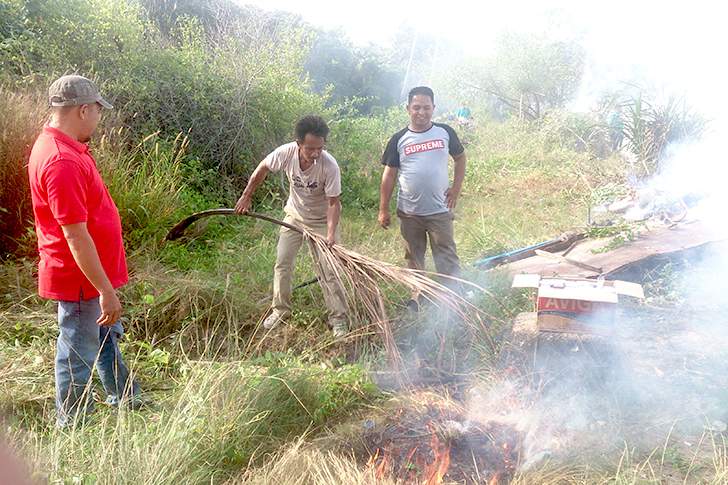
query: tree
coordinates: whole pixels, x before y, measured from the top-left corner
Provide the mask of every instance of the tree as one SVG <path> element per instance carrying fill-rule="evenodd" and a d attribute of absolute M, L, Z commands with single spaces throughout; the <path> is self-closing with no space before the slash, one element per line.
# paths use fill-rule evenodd
<path fill-rule="evenodd" d="M 500 40 L 493 56 L 485 61 L 475 61 L 459 74 L 468 88 L 478 96 L 487 95 L 491 110 L 496 114 L 506 114 L 528 119 L 540 119 L 550 110 L 563 107 L 575 96 L 579 87 L 584 69 L 585 55 L 584 47 L 574 41 L 552 41 L 545 38 L 518 34 L 505 34 Z"/>
<path fill-rule="evenodd" d="M 341 31 L 317 31 L 305 65 L 315 92 L 328 93 L 330 104 L 339 104 L 356 99 L 356 109 L 363 114 L 369 114 L 374 107 L 387 107 L 397 103 L 401 72 L 389 62 L 389 54 L 383 49 L 374 46 L 358 47 L 353 45 Z"/>

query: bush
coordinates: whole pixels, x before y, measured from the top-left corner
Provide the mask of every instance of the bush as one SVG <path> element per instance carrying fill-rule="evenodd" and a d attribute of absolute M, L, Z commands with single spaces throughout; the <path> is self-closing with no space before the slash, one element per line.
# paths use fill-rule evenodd
<path fill-rule="evenodd" d="M 123 130 L 107 130 L 92 147 L 92 152 L 97 160 L 104 179 L 120 212 L 127 247 L 136 247 L 162 237 L 162 232 L 186 210 L 182 205 L 182 191 L 185 187 L 182 176 L 188 140 L 180 135 L 169 143 L 155 135 L 147 137 L 131 149 L 127 149 L 128 137 Z M 0 257 L 17 256 L 35 256 L 35 238 L 32 227 L 32 209 L 27 172 L 27 161 L 33 144 L 42 128 L 42 124 L 48 113 L 44 94 L 13 94 L 3 90 L 0 94 L 0 107 L 6 115 L 0 118 L 0 205 Z"/>
<path fill-rule="evenodd" d="M 374 116 L 366 117 L 357 117 L 343 116 L 331 122 L 331 138 L 329 142 L 329 149 L 341 166 L 343 206 L 347 208 L 377 209 L 379 202 L 379 183 L 382 171 L 380 160 L 386 144 L 391 136 L 407 124 L 406 112 L 400 107 L 396 107 Z"/>
<path fill-rule="evenodd" d="M 641 92 L 620 104 L 620 116 L 626 147 L 634 157 L 632 169 L 636 175 L 646 178 L 652 176 L 658 171 L 666 149 L 669 144 L 700 138 L 708 122 L 691 109 L 682 98 L 671 97 L 663 102 L 652 100 Z"/>
<path fill-rule="evenodd" d="M 93 148 L 121 213 L 128 244 L 135 246 L 160 234 L 159 226 L 169 223 L 175 214 L 213 205 L 225 205 L 236 198 L 247 176 L 262 157 L 281 142 L 289 140 L 295 121 L 305 113 L 323 113 L 324 98 L 310 92 L 302 71 L 307 42 L 305 35 L 291 26 L 255 14 L 220 20 L 227 26 L 216 30 L 215 39 L 210 38 L 198 19 L 182 16 L 163 34 L 141 6 L 132 0 L 39 0 L 32 2 L 9 0 L 2 4 L 0 60 L 4 70 L 0 74 L 0 106 L 7 115 L 0 122 L 0 161 L 5 169 L 0 176 L 0 254 L 6 256 L 18 250 L 18 242 L 29 229 L 30 207 L 25 176 L 22 167 L 42 120 L 46 95 L 10 94 L 14 92 L 44 93 L 51 81 L 64 73 L 77 72 L 97 80 L 103 93 L 117 108 L 105 117 L 105 142 Z M 190 181 L 185 191 L 179 185 L 182 177 Z M 235 177 L 221 184 L 220 173 Z M 145 140 L 150 133 L 156 133 L 154 140 Z M 178 134 L 184 133 L 184 148 Z"/>
<path fill-rule="evenodd" d="M 190 140 L 189 151 L 207 167 L 214 167 L 228 173 L 246 174 L 260 158 L 289 134 L 296 119 L 305 113 L 323 111 L 323 98 L 308 92 L 302 69 L 308 39 L 292 27 L 268 25 L 273 21 L 263 17 L 250 16 L 221 20 L 231 25 L 214 39 L 209 39 L 199 20 L 188 17 L 179 18 L 168 36 L 162 34 L 138 3 L 128 0 L 40 0 L 30 3 L 11 0 L 5 10 L 7 16 L 1 25 L 4 36 L 0 51 L 0 61 L 6 67 L 0 80 L 11 87 L 34 86 L 41 90 L 62 73 L 75 72 L 97 79 L 103 92 L 117 107 L 115 125 L 127 128 L 132 146 L 149 133 L 158 132 L 161 139 L 172 139 L 182 131 Z"/>

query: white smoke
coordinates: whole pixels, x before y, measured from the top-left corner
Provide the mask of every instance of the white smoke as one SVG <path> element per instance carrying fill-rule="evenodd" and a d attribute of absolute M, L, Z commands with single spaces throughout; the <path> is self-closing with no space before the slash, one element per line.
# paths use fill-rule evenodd
<path fill-rule="evenodd" d="M 725 215 L 725 211 L 728 206 L 728 192 L 725 181 L 728 180 L 728 158 L 725 154 L 724 142 L 720 140 L 718 133 L 711 133 L 706 138 L 669 147 L 661 163 L 661 168 L 655 176 L 645 183 L 646 187 L 663 192 L 673 199 L 692 198 L 695 205 L 691 212 L 692 217 L 711 227 L 717 233 L 728 236 L 728 219 Z"/>
<path fill-rule="evenodd" d="M 728 72 L 724 64 L 728 35 L 726 7 L 719 2 L 640 2 L 621 0 L 611 2 L 551 1 L 480 2 L 453 1 L 444 8 L 442 2 L 373 2 L 353 16 L 349 4 L 332 2 L 315 8 L 288 0 L 258 0 L 268 8 L 300 8 L 314 25 L 324 18 L 330 28 L 339 24 L 359 42 L 388 43 L 397 26 L 405 22 L 415 23 L 429 33 L 439 34 L 460 43 L 468 54 L 488 57 L 500 32 L 513 29 L 540 34 L 546 31 L 582 40 L 587 52 L 587 68 L 579 96 L 571 108 L 586 111 L 606 92 L 637 85 L 651 92 L 658 99 L 677 96 L 710 121 L 704 138 L 668 147 L 656 176 L 643 185 L 677 199 L 698 194 L 700 202 L 691 208 L 691 215 L 718 232 L 728 232 L 728 164 L 725 143 L 728 138 Z M 535 386 L 536 377 L 502 378 L 499 382 L 471 392 L 469 409 L 473 420 L 509 422 L 524 433 L 524 465 L 529 466 L 550 457 L 593 456 L 643 438 L 648 448 L 660 445 L 674 426 L 683 434 L 702 433 L 706 426 L 720 430 L 728 417 L 728 410 L 722 411 L 728 401 L 728 303 L 725 293 L 724 275 L 728 274 L 728 251 L 706 252 L 686 265 L 675 265 L 675 275 L 663 270 L 662 292 L 673 286 L 677 295 L 663 303 L 661 294 L 653 294 L 647 304 L 624 307 L 618 322 L 619 334 L 606 344 L 615 359 L 587 365 L 582 357 L 586 351 L 578 346 L 565 349 L 561 357 L 549 360 L 548 380 Z M 435 318 L 413 342 L 430 348 L 448 320 Z M 597 382 L 583 381 L 596 371 Z M 527 370 L 533 362 L 525 359 L 522 367 Z"/>

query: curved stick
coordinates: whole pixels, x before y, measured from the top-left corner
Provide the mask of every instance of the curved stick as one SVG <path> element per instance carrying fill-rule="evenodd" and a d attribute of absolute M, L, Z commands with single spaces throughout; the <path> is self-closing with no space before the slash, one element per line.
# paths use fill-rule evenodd
<path fill-rule="evenodd" d="M 211 216 L 218 215 L 238 215 L 233 208 L 219 208 L 202 211 L 195 213 L 185 218 L 176 224 L 167 234 L 164 239 L 166 241 L 172 241 L 178 239 L 183 236 L 184 232 L 191 224 L 200 219 Z M 303 234 L 303 230 L 296 226 L 279 220 L 264 214 L 249 211 L 241 215 L 243 215 L 267 221 L 287 228 Z"/>

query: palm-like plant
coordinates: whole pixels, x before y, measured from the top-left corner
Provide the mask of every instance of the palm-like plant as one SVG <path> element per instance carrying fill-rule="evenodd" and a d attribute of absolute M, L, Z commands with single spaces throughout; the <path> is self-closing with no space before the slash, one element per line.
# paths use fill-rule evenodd
<path fill-rule="evenodd" d="M 640 176 L 644 177 L 654 174 L 658 168 L 667 146 L 672 143 L 700 136 L 706 127 L 706 120 L 692 111 L 681 98 L 671 97 L 662 105 L 648 100 L 641 93 L 620 104 L 621 112 L 622 130 L 627 149 L 635 156 L 635 172 Z"/>

